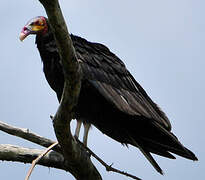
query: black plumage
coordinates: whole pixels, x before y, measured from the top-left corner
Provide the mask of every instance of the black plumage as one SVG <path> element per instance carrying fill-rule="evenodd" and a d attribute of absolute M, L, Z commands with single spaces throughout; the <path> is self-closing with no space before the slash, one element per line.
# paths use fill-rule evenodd
<path fill-rule="evenodd" d="M 179 142 L 177 138 L 171 131 L 171 126 L 170 122 L 166 116 L 161 110 L 150 98 L 143 89 L 126 68 L 123 62 L 105 46 L 101 44 L 89 42 L 81 37 L 71 35 L 72 42 L 76 51 L 77 57 L 83 73 L 82 84 L 78 102 L 76 109 L 75 118 L 94 125 L 103 133 L 123 144 L 130 144 L 139 148 L 142 152 L 155 168 L 158 172 L 162 173 L 161 169 L 152 157 L 150 153 L 157 154 L 168 158 L 175 159 L 175 158 L 170 152 L 192 160 L 197 160 L 196 156 Z M 48 24 L 48 31 L 45 33 L 39 33 L 36 37 L 36 42 L 43 64 L 43 69 L 47 80 L 52 89 L 56 92 L 59 101 L 62 94 L 64 82 L 64 77 L 59 55 L 53 35 Z"/>

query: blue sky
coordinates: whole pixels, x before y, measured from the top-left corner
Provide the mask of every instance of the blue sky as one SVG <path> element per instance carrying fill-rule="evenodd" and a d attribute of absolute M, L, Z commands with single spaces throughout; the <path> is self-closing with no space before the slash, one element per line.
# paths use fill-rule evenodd
<path fill-rule="evenodd" d="M 205 1 L 199 0 L 170 0 L 166 1 L 160 0 L 145 0 L 141 1 L 131 0 L 126 1 L 108 0 L 79 0 L 71 1 L 61 0 L 61 6 L 70 32 L 83 37 L 91 41 L 100 42 L 109 47 L 116 55 L 122 59 L 135 78 L 144 88 L 150 96 L 167 114 L 173 126 L 173 131 L 184 145 L 192 150 L 199 158 L 199 162 L 193 162 L 179 157 L 175 160 L 154 156 L 166 174 L 163 176 L 159 175 L 137 149 L 132 147 L 128 149 L 115 142 L 101 133 L 93 127 L 89 135 L 88 146 L 108 163 L 114 163 L 114 166 L 144 179 L 163 180 L 184 179 L 189 180 L 205 178 L 203 171 L 205 166 L 204 143 L 204 114 L 205 100 L 204 96 L 205 88 L 205 74 L 204 70 L 205 64 L 205 30 L 204 13 Z M 1 121 L 17 126 L 27 128 L 43 136 L 55 139 L 52 123 L 49 116 L 57 111 L 58 104 L 55 94 L 50 88 L 45 80 L 39 54 L 36 48 L 34 37 L 30 36 L 22 43 L 18 40 L 19 33 L 26 22 L 33 17 L 40 15 L 45 15 L 44 9 L 37 0 L 23 0 L 19 1 L 0 1 L 1 31 L 0 78 L 1 85 L 0 92 L 0 105 Z M 30 165 L 15 163 L 1 162 L 1 171 L 0 178 L 14 179 L 23 179 Z M 69 174 L 63 171 L 37 166 L 30 179 L 74 179 Z M 37 148 L 41 147 L 0 132 L 1 144 L 14 144 L 27 147 Z M 93 160 L 105 180 L 115 179 L 122 180 L 129 178 L 116 174 L 107 172 L 100 164 Z"/>

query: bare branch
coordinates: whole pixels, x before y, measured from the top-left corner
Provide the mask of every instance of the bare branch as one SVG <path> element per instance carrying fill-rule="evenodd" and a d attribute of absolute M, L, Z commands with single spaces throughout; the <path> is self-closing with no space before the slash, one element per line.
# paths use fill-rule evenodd
<path fill-rule="evenodd" d="M 0 130 L 9 134 L 12 135 L 25 139 L 36 144 L 40 145 L 44 147 L 48 147 L 53 144 L 56 142 L 51 140 L 36 134 L 32 132 L 28 129 L 15 127 L 16 126 L 12 126 L 1 121 L 0 122 Z M 61 152 L 60 147 L 61 146 L 57 146 L 52 149 L 56 150 L 54 151 Z"/>
<path fill-rule="evenodd" d="M 0 130 L 1 130 L 9 134 L 25 139 L 29 141 L 45 147 L 51 146 L 55 144 L 55 142 L 49 139 L 43 137 L 31 132 L 27 129 L 23 128 L 20 128 L 12 126 L 0 121 Z M 137 180 L 141 180 L 141 179 L 135 176 L 125 172 L 117 169 L 106 163 L 99 157 L 90 149 L 88 147 L 84 146 L 84 144 L 77 139 L 75 139 L 80 146 L 80 148 L 83 148 L 82 152 L 83 151 L 87 150 L 86 151 L 90 152 L 84 156 L 89 157 L 89 155 L 91 155 L 105 167 L 107 171 L 115 172 L 132 178 Z M 59 145 L 56 146 L 51 148 L 54 149 L 56 151 L 61 153 L 61 149 Z M 68 169 L 69 164 L 68 162 L 64 163 L 66 162 L 63 163 L 67 165 L 67 168 L 65 169 Z M 17 159 L 13 159 L 13 161 L 17 161 Z M 1 157 L 0 155 L 0 160 L 3 160 L 5 159 L 1 159 Z M 52 116 L 51 118 L 53 118 Z M 46 150 L 47 152 L 47 149 Z"/>
<path fill-rule="evenodd" d="M 5 161 L 21 162 L 24 163 L 30 163 L 44 152 L 44 150 L 33 149 L 21 147 L 14 145 L 4 144 L 0 144 L 0 160 Z M 68 171 L 72 168 L 72 164 L 64 159 L 63 155 L 54 151 L 50 151 L 49 153 L 44 156 L 43 157 L 38 163 L 40 165 L 42 165 L 46 167 L 52 167 L 54 168 L 63 170 Z"/>
<path fill-rule="evenodd" d="M 141 179 L 135 176 L 123 171 L 121 171 L 113 167 L 112 168 L 112 164 L 110 165 L 109 165 L 103 161 L 100 157 L 95 154 L 92 150 L 85 146 L 84 145 L 83 143 L 78 140 L 76 141 L 83 146 L 84 146 L 84 147 L 93 157 L 105 167 L 107 171 L 115 172 L 119 174 L 121 174 L 136 180 L 141 180 Z"/>
<path fill-rule="evenodd" d="M 29 180 L 29 178 L 35 166 L 48 152 L 52 150 L 52 148 L 53 148 L 59 143 L 57 142 L 56 142 L 50 146 L 44 151 L 43 152 L 43 153 L 39 155 L 36 159 L 32 161 L 32 165 L 28 172 L 26 177 L 25 180 Z"/>
<path fill-rule="evenodd" d="M 6 148 L 5 145 L 0 145 L 0 160 L 15 161 L 29 163 L 31 163 L 33 159 L 35 159 L 38 155 L 42 153 L 42 151 L 40 150 L 36 150 L 32 151 L 32 149 L 23 148 L 15 146 L 9 145 L 8 146 L 10 147 Z M 49 139 L 43 137 L 31 132 L 30 133 L 28 129 L 15 127 L 2 122 L 0 122 L 0 130 L 1 130 L 7 133 L 27 140 L 35 143 L 42 146 L 47 147 L 51 145 L 56 142 Z M 61 164 L 56 166 L 52 164 L 47 167 L 55 167 L 59 169 L 63 169 L 70 172 L 73 171 L 73 163 L 68 159 L 64 159 L 65 158 L 61 155 L 63 159 L 63 163 L 62 165 L 61 161 L 58 162 L 54 162 L 57 164 Z M 90 157 L 86 150 L 82 147 L 83 146 L 78 145 L 79 151 L 83 154 L 79 154 L 84 158 L 84 162 L 91 162 L 89 157 Z M 58 145 L 52 149 L 61 153 L 62 153 L 61 149 L 59 145 Z M 84 169 L 86 170 L 87 168 L 85 165 Z M 28 159 L 26 159 L 27 157 L 28 155 Z M 46 163 L 45 166 L 47 166 Z"/>
<path fill-rule="evenodd" d="M 96 180 L 100 180 L 102 179 L 99 173 L 91 161 L 87 156 L 87 152 L 82 148 L 76 142 L 73 137 L 70 130 L 70 123 L 74 116 L 74 109 L 77 103 L 80 90 L 81 82 L 81 70 L 77 60 L 74 48 L 63 17 L 58 0 L 39 0 L 45 8 L 48 18 L 50 24 L 53 32 L 61 59 L 63 67 L 64 73 L 64 80 L 65 80 L 63 93 L 59 108 L 56 114 L 53 119 L 53 124 L 56 136 L 61 147 L 65 159 L 69 161 L 72 165 L 72 168 L 68 171 L 77 179 Z"/>
<path fill-rule="evenodd" d="M 0 147 L 0 159 L 2 160 L 19 162 L 28 163 L 30 163 L 41 154 L 43 153 L 43 150 L 33 149 L 20 147 L 18 146 L 5 144 L 1 144 Z M 59 153 L 52 151 L 51 151 L 40 160 L 38 164 L 41 165 L 48 167 L 51 167 L 64 170 L 67 170 L 67 165 L 65 161 L 64 162 L 64 157 Z"/>

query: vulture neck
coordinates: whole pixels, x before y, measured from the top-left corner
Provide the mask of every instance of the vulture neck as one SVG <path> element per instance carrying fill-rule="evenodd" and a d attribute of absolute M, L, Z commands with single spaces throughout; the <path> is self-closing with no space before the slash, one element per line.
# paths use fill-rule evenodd
<path fill-rule="evenodd" d="M 36 35 L 36 39 L 35 43 L 37 44 L 37 48 L 38 48 L 41 58 L 41 59 L 43 63 L 47 63 L 48 60 L 49 62 L 49 55 L 50 57 L 53 53 L 57 53 L 58 55 L 58 51 L 56 46 L 56 42 L 55 42 L 53 34 L 48 24 L 48 28 L 46 33 L 40 33 Z"/>
<path fill-rule="evenodd" d="M 48 29 L 47 33 L 43 34 L 37 34 L 36 37 L 36 41 L 37 47 L 39 51 L 43 65 L 43 70 L 45 74 L 45 76 L 48 82 L 51 87 L 57 94 L 58 100 L 60 101 L 64 85 L 64 78 L 63 71 L 61 66 L 60 59 L 57 47 L 54 38 L 53 34 L 49 28 Z"/>

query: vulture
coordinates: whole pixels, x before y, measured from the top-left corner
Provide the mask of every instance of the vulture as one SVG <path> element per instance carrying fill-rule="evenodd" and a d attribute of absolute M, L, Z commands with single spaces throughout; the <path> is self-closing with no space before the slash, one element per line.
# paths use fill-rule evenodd
<path fill-rule="evenodd" d="M 83 142 L 86 146 L 88 133 L 91 123 L 103 133 L 124 145 L 131 145 L 138 148 L 158 172 L 162 174 L 162 170 L 152 156 L 152 153 L 171 159 L 175 159 L 175 154 L 191 160 L 197 160 L 197 157 L 191 151 L 181 144 L 175 135 L 171 131 L 171 125 L 169 120 L 165 114 L 156 103 L 154 103 L 145 91 L 130 73 L 123 62 L 105 46 L 99 43 L 90 42 L 83 38 L 71 34 L 71 39 L 76 52 L 77 57 L 82 73 L 81 88 L 77 104 L 75 110 L 75 117 L 77 124 L 75 135 L 78 139 L 80 129 L 82 122 L 84 125 L 84 133 Z M 36 35 L 36 42 L 43 64 L 43 71 L 50 87 L 56 92 L 58 100 L 60 101 L 64 85 L 64 74 L 55 40 L 47 18 L 42 16 L 38 16 L 30 20 L 23 28 L 20 34 L 20 41 L 24 40 L 28 35 L 32 34 Z"/>

